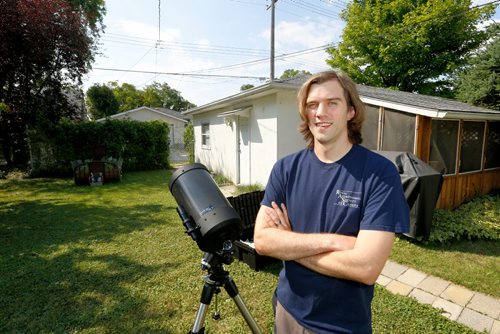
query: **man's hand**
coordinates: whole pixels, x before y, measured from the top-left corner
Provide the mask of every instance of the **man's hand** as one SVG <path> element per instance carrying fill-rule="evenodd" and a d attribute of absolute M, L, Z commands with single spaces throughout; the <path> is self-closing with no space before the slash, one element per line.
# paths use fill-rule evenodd
<path fill-rule="evenodd" d="M 272 208 L 268 208 L 268 209 L 264 211 L 264 219 L 265 227 L 270 228 L 275 228 L 290 231 L 292 230 L 290 222 L 288 217 L 288 213 L 285 204 L 283 203 L 279 207 L 273 200 L 272 204 Z"/>

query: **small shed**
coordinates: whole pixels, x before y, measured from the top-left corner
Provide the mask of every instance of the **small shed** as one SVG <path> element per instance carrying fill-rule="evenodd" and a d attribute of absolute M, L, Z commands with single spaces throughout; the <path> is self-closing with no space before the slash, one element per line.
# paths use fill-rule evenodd
<path fill-rule="evenodd" d="M 445 176 L 436 207 L 441 208 L 453 209 L 478 194 L 483 194 L 500 188 L 500 111 L 477 107 L 450 99 L 359 85 L 359 91 L 366 108 L 366 118 L 363 129 L 363 145 L 371 149 L 385 151 L 402 151 L 411 152 Z"/>
<path fill-rule="evenodd" d="M 97 119 L 96 122 L 102 122 L 108 119 L 124 120 L 125 119 L 129 120 L 144 121 L 160 120 L 169 124 L 170 132 L 169 130 L 170 148 L 184 148 L 184 141 L 183 139 L 185 126 L 189 123 L 191 117 L 182 114 L 176 111 L 164 108 L 153 108 L 145 106 L 141 106 L 141 107 L 115 114 L 105 118 Z"/>
<path fill-rule="evenodd" d="M 371 150 L 410 152 L 443 174 L 444 178 L 441 192 L 436 207 L 452 209 L 476 195 L 500 188 L 500 111 L 476 107 L 450 99 L 358 85 L 360 96 L 366 107 L 366 118 L 363 128 L 363 145 Z M 186 111 L 182 113 L 193 117 L 195 140 L 195 159 L 215 172 L 223 174 L 236 184 L 265 184 L 275 160 L 303 148 L 305 144 L 297 130 L 300 121 L 296 100 L 297 91 L 305 77 L 284 81 L 274 81 Z"/>

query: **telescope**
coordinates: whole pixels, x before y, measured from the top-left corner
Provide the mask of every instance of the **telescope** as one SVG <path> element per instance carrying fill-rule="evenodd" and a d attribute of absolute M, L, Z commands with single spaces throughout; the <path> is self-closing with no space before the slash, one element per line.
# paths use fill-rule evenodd
<path fill-rule="evenodd" d="M 182 166 L 172 174 L 169 186 L 170 190 L 178 205 L 177 211 L 188 233 L 197 244 L 202 251 L 214 253 L 223 249 L 226 241 L 233 241 L 240 238 L 242 228 L 240 216 L 238 214 L 221 192 L 216 183 L 205 166 L 198 163 Z"/>
<path fill-rule="evenodd" d="M 204 323 L 208 308 L 214 295 L 217 296 L 222 286 L 235 303 L 250 328 L 254 334 L 259 334 L 263 332 L 250 313 L 238 291 L 236 284 L 228 272 L 224 269 L 223 264 L 230 264 L 233 259 L 233 241 L 240 238 L 242 229 L 240 216 L 221 192 L 216 183 L 205 166 L 198 163 L 182 166 L 172 174 L 169 185 L 169 189 L 178 205 L 177 211 L 187 232 L 205 254 L 202 260 L 202 269 L 208 271 L 208 275 L 205 276 L 198 310 L 190 334 L 205 334 Z M 217 310 L 212 317 L 217 321 L 220 317 Z"/>

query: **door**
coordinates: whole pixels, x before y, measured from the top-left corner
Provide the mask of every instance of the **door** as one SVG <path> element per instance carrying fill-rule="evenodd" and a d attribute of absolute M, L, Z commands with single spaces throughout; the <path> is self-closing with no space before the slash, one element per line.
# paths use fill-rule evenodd
<path fill-rule="evenodd" d="M 248 117 L 238 116 L 239 130 L 238 150 L 239 168 L 239 184 L 250 184 L 251 179 L 250 174 L 250 137 L 249 130 Z"/>

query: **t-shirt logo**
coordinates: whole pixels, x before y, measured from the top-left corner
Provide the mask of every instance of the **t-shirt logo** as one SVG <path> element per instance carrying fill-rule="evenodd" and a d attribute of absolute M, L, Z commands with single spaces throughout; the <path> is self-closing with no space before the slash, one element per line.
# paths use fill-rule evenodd
<path fill-rule="evenodd" d="M 335 205 L 340 206 L 346 206 L 355 208 L 359 208 L 359 204 L 361 199 L 361 192 L 357 192 L 344 190 L 338 190 L 337 189 L 336 194 L 338 198 L 337 204 L 336 202 Z"/>

